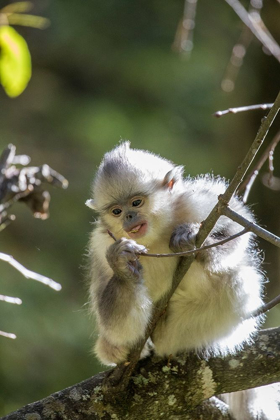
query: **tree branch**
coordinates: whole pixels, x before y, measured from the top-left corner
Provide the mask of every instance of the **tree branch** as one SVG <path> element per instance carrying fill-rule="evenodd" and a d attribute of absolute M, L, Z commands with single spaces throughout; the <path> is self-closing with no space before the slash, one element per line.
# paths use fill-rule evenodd
<path fill-rule="evenodd" d="M 273 103 L 269 103 L 265 104 L 260 104 L 248 106 L 237 107 L 233 108 L 229 108 L 225 110 L 215 112 L 213 115 L 214 116 L 218 118 L 219 118 L 230 113 L 235 114 L 241 112 L 243 112 L 253 110 L 257 110 L 259 109 L 264 110 L 271 109 L 271 108 L 273 105 Z"/>
<path fill-rule="evenodd" d="M 234 221 L 245 227 L 250 231 L 254 233 L 260 237 L 278 247 L 280 247 L 280 237 L 277 236 L 263 228 L 254 223 L 249 221 L 245 218 L 228 207 L 223 206 L 220 212 Z"/>
<path fill-rule="evenodd" d="M 259 332 L 253 345 L 247 346 L 236 354 L 223 357 L 215 357 L 205 360 L 193 354 L 182 355 L 177 358 L 167 361 L 149 357 L 138 363 L 134 374 L 129 381 L 129 388 L 120 392 L 114 399 L 107 400 L 108 395 L 102 391 L 104 381 L 109 372 L 103 372 L 91 378 L 23 408 L 2 418 L 2 420 L 51 420 L 60 420 L 64 418 L 79 420 L 112 419 L 121 418 L 138 419 L 159 418 L 167 420 L 177 415 L 192 420 L 199 418 L 206 420 L 211 418 L 219 419 L 230 418 L 224 406 L 224 412 L 213 416 L 213 400 L 202 403 L 206 399 L 221 393 L 242 390 L 275 382 L 280 380 L 280 352 L 279 348 L 280 334 L 280 327 Z M 198 416 L 202 411 L 204 416 Z"/>
<path fill-rule="evenodd" d="M 262 306 L 253 312 L 252 312 L 250 316 L 253 317 L 259 316 L 260 315 L 268 311 L 280 303 L 280 294 L 266 304 Z"/>
<path fill-rule="evenodd" d="M 253 15 L 249 14 L 241 3 L 237 0 L 225 0 L 232 8 L 241 20 L 251 31 L 255 36 L 270 53 L 280 62 L 280 47 L 269 32 L 263 23 L 259 14 L 258 16 L 258 20 L 255 20 Z M 262 22 L 262 25 L 259 23 Z"/>
<path fill-rule="evenodd" d="M 7 262 L 11 265 L 17 270 L 25 277 L 29 279 L 32 279 L 42 283 L 48 286 L 57 291 L 61 290 L 61 285 L 53 280 L 47 277 L 40 274 L 34 272 L 26 268 L 21 264 L 17 261 L 10 255 L 0 252 L 0 260 Z"/>
<path fill-rule="evenodd" d="M 249 228 L 244 228 L 243 230 L 235 234 L 224 239 L 223 240 L 217 241 L 209 245 L 204 246 L 190 250 L 186 251 L 170 253 L 155 253 L 139 252 L 135 253 L 140 256 L 146 257 L 161 258 L 169 258 L 181 256 L 185 256 L 194 254 L 195 255 L 202 251 L 215 247 L 222 245 L 235 239 L 249 232 Z M 117 240 L 113 234 L 108 229 L 108 233 L 115 241 Z"/>
<path fill-rule="evenodd" d="M 251 172 L 248 176 L 240 186 L 239 188 L 239 192 L 245 189 L 243 198 L 243 202 L 246 203 L 251 189 L 254 182 L 260 170 L 268 158 L 269 162 L 269 178 L 267 183 L 269 187 L 269 183 L 273 178 L 273 158 L 275 149 L 280 140 L 280 130 L 278 132 L 261 156 L 259 160 Z"/>

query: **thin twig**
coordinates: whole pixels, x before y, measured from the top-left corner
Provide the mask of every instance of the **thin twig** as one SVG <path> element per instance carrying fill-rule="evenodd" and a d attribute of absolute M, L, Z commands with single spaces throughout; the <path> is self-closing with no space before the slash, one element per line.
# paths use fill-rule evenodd
<path fill-rule="evenodd" d="M 238 74 L 242 65 L 248 49 L 254 37 L 254 36 L 250 30 L 246 25 L 243 25 L 243 29 L 237 42 L 233 47 L 231 56 L 226 68 L 224 76 L 221 83 L 221 88 L 226 92 L 230 92 L 234 90 L 236 79 L 237 81 Z"/>
<path fill-rule="evenodd" d="M 278 131 L 278 132 L 271 142 L 268 146 L 263 153 L 261 157 L 251 172 L 248 176 L 240 186 L 238 190 L 239 194 L 242 190 L 246 189 L 243 198 L 243 202 L 246 203 L 251 189 L 254 182 L 260 170 L 268 158 L 269 160 L 269 170 L 271 175 L 273 175 L 273 154 L 276 147 L 280 140 L 280 131 Z"/>
<path fill-rule="evenodd" d="M 280 105 L 280 92 L 279 92 L 276 99 L 274 104 L 269 112 L 267 116 L 262 119 L 261 125 L 256 136 L 243 161 L 239 167 L 238 167 L 236 172 L 226 191 L 223 195 L 222 199 L 226 205 L 228 204 L 230 199 L 236 191 L 241 183 L 258 151 L 265 139 L 270 127 L 279 111 Z"/>
<path fill-rule="evenodd" d="M 249 232 L 249 228 L 244 228 L 244 229 L 236 234 L 219 241 L 216 241 L 215 243 L 203 246 L 199 248 L 195 248 L 191 250 L 179 252 L 169 253 L 154 253 L 138 252 L 135 254 L 145 257 L 161 258 L 170 257 L 183 257 L 189 255 L 196 254 L 200 252 L 223 244 L 233 240 Z M 113 233 L 108 230 L 108 234 L 115 240 L 113 241 L 117 241 L 117 240 L 113 234 Z"/>
<path fill-rule="evenodd" d="M 241 3 L 237 0 L 225 0 L 233 9 L 242 21 L 251 31 L 267 50 L 269 50 L 272 55 L 280 62 L 280 48 L 279 46 L 267 29 L 267 28 L 263 29 L 264 24 L 260 25 L 260 22 L 255 20 L 253 16 L 249 14 Z"/>
<path fill-rule="evenodd" d="M 231 56 L 226 69 L 225 74 L 221 83 L 221 87 L 225 92 L 229 92 L 233 91 L 238 74 L 242 65 L 248 49 L 252 42 L 254 36 L 250 29 L 244 24 L 239 38 L 237 42 L 233 47 Z M 249 16 L 258 16 L 261 22 L 260 11 L 264 5 L 262 0 L 256 2 L 255 0 L 250 0 L 250 4 L 248 12 Z"/>
<path fill-rule="evenodd" d="M 12 339 L 16 339 L 16 335 L 12 333 L 8 333 L 3 331 L 0 331 L 0 336 L 4 336 L 4 337 Z"/>
<path fill-rule="evenodd" d="M 231 209 L 230 207 L 223 207 L 220 213 L 228 217 L 232 220 L 238 223 L 249 230 L 265 240 L 269 242 L 278 247 L 280 247 L 280 237 L 277 236 L 263 228 L 254 223 L 249 221 L 245 218 Z"/>
<path fill-rule="evenodd" d="M 30 162 L 31 160 L 30 156 L 26 155 L 15 155 L 12 163 L 15 165 L 27 166 Z"/>
<path fill-rule="evenodd" d="M 236 234 L 222 240 L 216 242 L 212 244 L 203 246 L 201 247 L 192 249 L 192 250 L 173 253 L 159 254 L 148 253 L 142 252 L 138 253 L 142 256 L 151 257 L 161 258 L 164 257 L 183 257 L 188 255 L 195 254 L 195 255 L 200 252 L 223 244 L 233 240 L 249 232 L 249 228 L 245 228 L 245 229 L 241 231 Z"/>
<path fill-rule="evenodd" d="M 10 225 L 10 223 L 16 220 L 16 216 L 12 214 L 13 215 L 7 215 L 5 214 L 3 218 L 3 214 L 1 215 L 0 228 L 0 232 L 4 230 L 6 227 Z"/>
<path fill-rule="evenodd" d="M 5 148 L 0 157 L 0 173 L 2 174 L 4 169 L 9 165 L 11 165 L 12 164 L 15 157 L 16 148 L 14 145 L 10 144 Z"/>
<path fill-rule="evenodd" d="M 9 303 L 20 305 L 22 304 L 22 300 L 16 297 L 5 296 L 5 295 L 0 294 L 0 301 L 3 301 Z"/>
<path fill-rule="evenodd" d="M 6 261 L 7 262 L 20 272 L 21 272 L 21 274 L 27 278 L 33 279 L 46 285 L 57 291 L 61 290 L 62 286 L 58 283 L 49 278 L 42 275 L 36 273 L 26 268 L 13 258 L 13 256 L 5 254 L 1 252 L 0 253 L 0 260 Z"/>
<path fill-rule="evenodd" d="M 186 54 L 190 54 L 193 48 L 193 36 L 195 24 L 195 19 L 197 3 L 197 0 L 185 0 L 183 16 L 178 25 L 178 29 L 177 29 L 174 42 L 172 47 L 174 51 Z"/>
<path fill-rule="evenodd" d="M 2 212 L 10 207 L 16 202 L 23 198 L 27 197 L 34 189 L 35 188 L 31 185 L 29 185 L 27 189 L 16 194 L 10 199 L 3 204 L 0 204 L 0 212 Z"/>
<path fill-rule="evenodd" d="M 107 230 L 107 231 L 110 237 L 116 242 L 117 240 L 113 233 L 108 229 Z"/>
<path fill-rule="evenodd" d="M 234 108 L 229 108 L 225 110 L 215 112 L 213 115 L 214 116 L 218 118 L 220 117 L 231 113 L 234 114 L 241 112 L 254 110 L 258 110 L 259 109 L 264 110 L 271 109 L 273 105 L 273 103 L 269 103 L 265 104 L 259 104 L 247 106 L 238 107 Z"/>
<path fill-rule="evenodd" d="M 277 296 L 266 304 L 265 304 L 251 313 L 248 318 L 251 317 L 256 317 L 260 315 L 265 313 L 274 307 L 278 304 L 280 303 L 280 295 Z"/>
<path fill-rule="evenodd" d="M 197 236 L 197 246 L 201 246 L 204 241 L 215 225 L 222 212 L 222 207 L 225 206 L 226 208 L 230 200 L 236 192 L 250 166 L 258 151 L 265 139 L 270 127 L 279 111 L 280 105 L 280 93 L 279 91 L 273 106 L 266 117 L 262 119 L 261 125 L 254 140 L 240 166 L 239 165 L 235 174 L 224 194 L 219 197 L 219 201 L 202 224 Z"/>

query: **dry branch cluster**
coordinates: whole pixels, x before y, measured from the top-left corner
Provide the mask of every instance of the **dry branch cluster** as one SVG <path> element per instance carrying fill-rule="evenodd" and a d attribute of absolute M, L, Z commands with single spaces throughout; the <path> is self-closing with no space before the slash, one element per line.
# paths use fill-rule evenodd
<path fill-rule="evenodd" d="M 9 213 L 12 206 L 19 201 L 25 203 L 31 210 L 34 217 L 44 220 L 49 216 L 49 211 L 50 193 L 44 188 L 47 183 L 62 188 L 67 188 L 68 184 L 67 180 L 61 175 L 45 164 L 39 167 L 26 166 L 30 163 L 30 157 L 26 155 L 16 155 L 16 146 L 9 144 L 0 157 L 0 232 L 8 226 L 11 222 L 15 220 L 15 216 Z M 0 260 L 7 262 L 20 272 L 27 278 L 33 279 L 47 285 L 55 290 L 61 290 L 61 285 L 49 278 L 27 269 L 17 261 L 10 255 L 0 252 Z M 22 304 L 21 299 L 4 295 L 0 295 L 0 301 L 16 304 Z M 15 334 L 0 331 L 0 335 L 13 339 L 16 338 Z"/>

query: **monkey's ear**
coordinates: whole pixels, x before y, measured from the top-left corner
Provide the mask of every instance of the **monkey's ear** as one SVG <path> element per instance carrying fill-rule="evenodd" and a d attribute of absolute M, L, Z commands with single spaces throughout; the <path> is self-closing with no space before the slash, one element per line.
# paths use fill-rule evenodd
<path fill-rule="evenodd" d="M 162 185 L 166 187 L 170 190 L 172 189 L 174 185 L 177 181 L 182 179 L 184 168 L 183 166 L 177 166 L 174 168 L 165 175 Z"/>
<path fill-rule="evenodd" d="M 92 199 L 88 199 L 85 204 L 87 206 L 90 208 L 95 210 L 94 200 Z"/>

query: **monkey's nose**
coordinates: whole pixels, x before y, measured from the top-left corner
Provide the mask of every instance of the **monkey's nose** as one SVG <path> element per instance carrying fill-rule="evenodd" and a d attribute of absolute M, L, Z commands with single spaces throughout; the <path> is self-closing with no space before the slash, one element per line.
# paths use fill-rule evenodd
<path fill-rule="evenodd" d="M 134 219 L 137 215 L 137 213 L 133 211 L 132 212 L 128 212 L 125 217 L 126 219 L 126 220 L 130 221 Z"/>

